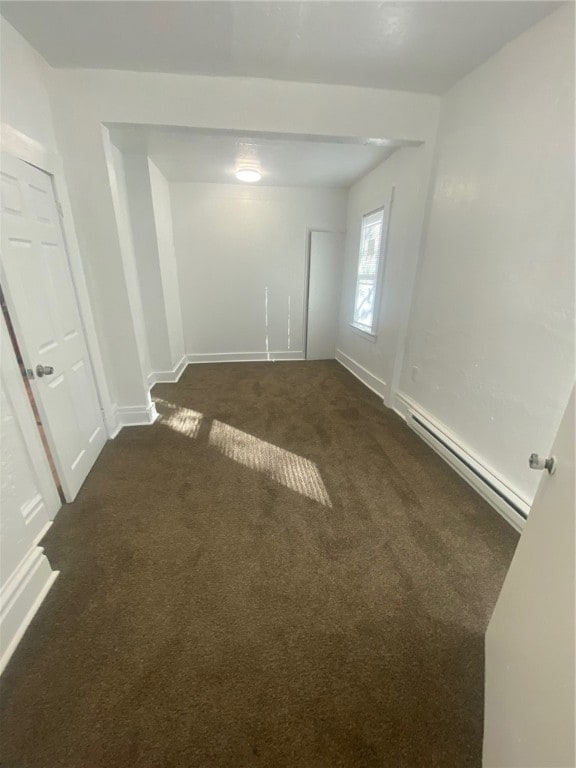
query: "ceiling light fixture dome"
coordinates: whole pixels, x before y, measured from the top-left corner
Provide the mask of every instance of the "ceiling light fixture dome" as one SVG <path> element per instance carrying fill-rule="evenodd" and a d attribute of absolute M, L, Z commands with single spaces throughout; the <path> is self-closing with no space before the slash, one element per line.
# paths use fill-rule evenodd
<path fill-rule="evenodd" d="M 240 181 L 250 183 L 258 182 L 262 178 L 262 174 L 257 170 L 253 168 L 242 167 L 236 170 L 235 177 Z"/>

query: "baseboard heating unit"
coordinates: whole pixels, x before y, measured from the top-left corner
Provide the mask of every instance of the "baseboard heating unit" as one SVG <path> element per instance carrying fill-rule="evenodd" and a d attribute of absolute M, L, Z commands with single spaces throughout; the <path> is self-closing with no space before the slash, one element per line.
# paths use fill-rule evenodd
<path fill-rule="evenodd" d="M 416 411 L 407 403 L 406 420 L 409 427 L 414 431 L 448 463 L 468 483 L 517 530 L 521 532 L 529 511 L 529 505 L 486 468 L 466 452 L 453 440 L 439 429 L 422 414 Z"/>

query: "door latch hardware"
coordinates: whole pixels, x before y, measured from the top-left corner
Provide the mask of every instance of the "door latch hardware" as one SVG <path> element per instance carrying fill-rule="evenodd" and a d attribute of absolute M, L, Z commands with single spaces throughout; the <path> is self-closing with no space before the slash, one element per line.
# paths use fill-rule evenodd
<path fill-rule="evenodd" d="M 554 456 L 549 457 L 545 458 L 541 458 L 538 454 L 532 453 L 529 458 L 529 465 L 531 469 L 542 470 L 546 469 L 550 475 L 554 474 L 556 470 L 556 460 Z"/>
<path fill-rule="evenodd" d="M 36 367 L 36 375 L 40 378 L 44 376 L 52 375 L 54 372 L 54 368 L 51 366 L 44 366 L 39 363 Z"/>

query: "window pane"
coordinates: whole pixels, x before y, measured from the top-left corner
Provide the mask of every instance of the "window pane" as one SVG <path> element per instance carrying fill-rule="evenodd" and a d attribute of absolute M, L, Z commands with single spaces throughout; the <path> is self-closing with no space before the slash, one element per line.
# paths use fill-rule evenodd
<path fill-rule="evenodd" d="M 376 290 L 381 258 L 381 246 L 384 210 L 380 210 L 363 217 L 361 230 L 354 312 L 354 323 L 371 332 L 374 330 Z"/>
<path fill-rule="evenodd" d="M 359 274 L 371 275 L 375 277 L 377 273 L 380 250 L 381 232 L 381 221 L 376 224 L 370 224 L 364 227 L 362 231 L 362 237 L 360 249 L 359 270 Z"/>
<path fill-rule="evenodd" d="M 372 328 L 374 303 L 375 284 L 371 281 L 365 281 L 363 280 L 358 282 L 354 317 L 356 323 L 366 326 L 370 329 Z"/>

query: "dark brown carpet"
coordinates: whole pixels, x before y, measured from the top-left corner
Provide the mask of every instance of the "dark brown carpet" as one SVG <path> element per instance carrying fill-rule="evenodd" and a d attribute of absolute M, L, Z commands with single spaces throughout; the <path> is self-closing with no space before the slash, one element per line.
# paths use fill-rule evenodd
<path fill-rule="evenodd" d="M 516 533 L 382 403 L 334 361 L 325 362 L 200 365 L 188 368 L 178 385 L 159 385 L 153 391 L 163 418 L 152 427 L 126 429 L 106 447 L 74 504 L 62 509 L 45 541 L 47 555 L 60 575 L 2 678 L 0 765 L 21 768 L 204 768 L 454 767 L 480 766 L 483 699 L 483 633 L 517 541 Z"/>

